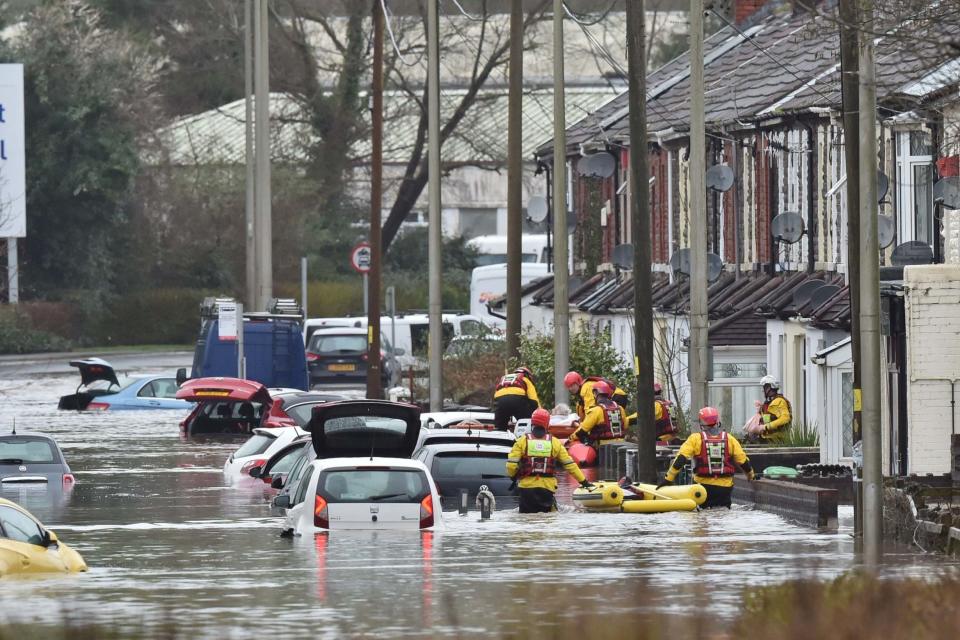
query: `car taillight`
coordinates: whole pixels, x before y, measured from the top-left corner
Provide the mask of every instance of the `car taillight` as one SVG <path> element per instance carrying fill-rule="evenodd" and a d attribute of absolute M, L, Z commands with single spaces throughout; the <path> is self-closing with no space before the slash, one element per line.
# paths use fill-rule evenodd
<path fill-rule="evenodd" d="M 260 466 L 262 467 L 267 461 L 266 459 L 255 459 L 244 463 L 240 470 L 241 474 L 249 474 L 249 471 L 255 467 Z"/>
<path fill-rule="evenodd" d="M 110 406 L 110 404 L 105 402 L 90 402 L 87 406 L 87 410 L 96 411 L 102 411 L 107 410 Z"/>
<path fill-rule="evenodd" d="M 314 527 L 321 528 L 329 529 L 328 508 L 327 501 L 319 495 L 315 497 L 314 518 Z"/>
<path fill-rule="evenodd" d="M 428 495 L 420 502 L 420 528 L 422 529 L 434 526 L 434 509 L 432 495 Z"/>
<path fill-rule="evenodd" d="M 292 419 L 288 417 L 270 416 L 261 426 L 265 428 L 275 428 L 291 426 L 296 426 L 297 423 Z"/>
<path fill-rule="evenodd" d="M 64 485 L 71 484 L 75 483 L 75 478 L 73 474 L 69 473 L 63 475 L 62 481 Z"/>
<path fill-rule="evenodd" d="M 309 352 L 310 351 L 306 352 L 306 358 L 308 362 L 313 361 L 319 360 L 321 358 L 320 357 L 317 353 Z"/>

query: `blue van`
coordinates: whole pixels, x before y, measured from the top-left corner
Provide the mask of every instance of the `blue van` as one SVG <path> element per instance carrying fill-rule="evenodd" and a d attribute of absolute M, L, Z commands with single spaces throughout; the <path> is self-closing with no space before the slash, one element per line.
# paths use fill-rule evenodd
<path fill-rule="evenodd" d="M 306 356 L 302 335 L 301 316 L 266 313 L 243 314 L 244 355 L 246 360 L 246 379 L 258 382 L 267 387 L 281 387 L 309 390 Z M 195 350 L 191 378 L 212 377 L 238 377 L 237 364 L 237 342 L 219 340 L 219 322 L 214 314 L 205 314 Z"/>

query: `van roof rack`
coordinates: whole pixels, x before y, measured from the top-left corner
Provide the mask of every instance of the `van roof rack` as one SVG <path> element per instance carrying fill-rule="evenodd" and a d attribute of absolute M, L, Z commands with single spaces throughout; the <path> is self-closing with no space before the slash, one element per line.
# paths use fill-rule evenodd
<path fill-rule="evenodd" d="M 295 321 L 302 324 L 303 318 L 303 312 L 298 302 L 292 298 L 273 298 L 268 303 L 266 312 L 244 311 L 244 318 L 251 319 L 281 319 Z M 220 305 L 226 303 L 237 303 L 233 297 L 207 297 L 202 300 L 200 311 L 201 324 L 210 320 L 217 319 Z"/>

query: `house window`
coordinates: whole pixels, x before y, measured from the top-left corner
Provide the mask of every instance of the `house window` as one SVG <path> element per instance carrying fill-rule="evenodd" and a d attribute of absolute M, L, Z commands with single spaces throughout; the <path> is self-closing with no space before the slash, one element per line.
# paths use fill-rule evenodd
<path fill-rule="evenodd" d="M 915 239 L 932 245 L 934 238 L 933 198 L 932 193 L 934 174 L 931 135 L 929 131 L 904 131 L 896 133 L 896 178 L 892 196 L 895 202 L 898 221 L 898 244 Z"/>
<path fill-rule="evenodd" d="M 719 410 L 723 424 L 726 430 L 739 433 L 748 419 L 757 411 L 755 403 L 762 395 L 759 384 L 760 378 L 767 374 L 764 350 L 760 348 L 749 352 L 714 352 L 713 379 L 709 384 L 709 403 Z"/>

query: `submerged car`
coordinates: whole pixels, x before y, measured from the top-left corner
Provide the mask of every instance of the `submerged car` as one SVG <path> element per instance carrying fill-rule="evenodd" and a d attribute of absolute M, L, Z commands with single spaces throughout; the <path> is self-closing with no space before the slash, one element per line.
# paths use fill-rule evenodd
<path fill-rule="evenodd" d="M 43 434 L 26 432 L 15 432 L 0 436 L 0 482 L 4 487 L 27 484 L 35 485 L 42 484 L 63 486 L 74 484 L 75 478 L 66 462 L 57 442 L 51 437 Z"/>
<path fill-rule="evenodd" d="M 282 450 L 291 443 L 308 434 L 297 426 L 274 428 L 255 428 L 251 437 L 232 454 L 228 458 L 223 467 L 224 474 L 231 476 L 249 476 L 251 471 L 256 468 L 260 469 L 270 460 L 275 453 Z"/>
<path fill-rule="evenodd" d="M 184 383 L 176 394 L 178 398 L 197 403 L 193 410 L 180 424 L 180 431 L 182 436 L 213 435 L 248 435 L 259 425 L 264 411 L 268 409 L 272 400 L 266 387 L 258 382 L 233 378 L 223 378 L 217 377 L 192 379 Z"/>
<path fill-rule="evenodd" d="M 432 529 L 441 523 L 440 495 L 428 469 L 422 462 L 410 459 L 418 440 L 420 430 L 419 409 L 414 405 L 374 400 L 360 400 L 329 403 L 315 406 L 308 429 L 316 459 L 305 468 L 295 490 L 286 495 L 278 496 L 275 506 L 288 510 L 284 531 L 297 535 L 306 535 L 332 529 L 411 530 Z"/>
<path fill-rule="evenodd" d="M 497 497 L 514 495 L 510 489 L 512 478 L 506 475 L 506 460 L 513 446 L 502 444 L 492 444 L 448 443 L 446 444 L 429 444 L 419 449 L 414 455 L 414 459 L 419 460 L 428 468 L 437 485 L 445 505 L 452 508 L 457 506 L 461 490 L 466 490 L 469 498 L 469 504 L 472 504 L 481 487 L 485 486 Z"/>
<path fill-rule="evenodd" d="M 495 427 L 495 414 L 488 411 L 442 411 L 421 414 L 421 426 L 428 428 L 473 427 L 491 429 Z"/>
<path fill-rule="evenodd" d="M 80 554 L 65 544 L 59 541 L 55 533 L 47 529 L 29 512 L 12 501 L 0 498 L 0 576 L 15 574 L 82 572 L 87 570 L 87 566 Z"/>
<path fill-rule="evenodd" d="M 78 367 L 81 377 L 81 383 L 73 394 L 62 396 L 59 401 L 58 408 L 64 410 L 130 410 L 159 409 L 186 410 L 191 408 L 191 403 L 177 398 L 178 384 L 175 376 L 130 376 L 118 377 L 112 365 L 99 358 L 88 358 L 69 362 L 70 366 Z"/>
<path fill-rule="evenodd" d="M 268 411 L 264 412 L 260 427 L 297 426 L 303 427 L 310 421 L 312 408 L 318 404 L 346 399 L 343 395 L 339 394 L 295 391 L 284 390 L 278 393 L 270 389 L 271 401 Z"/>

